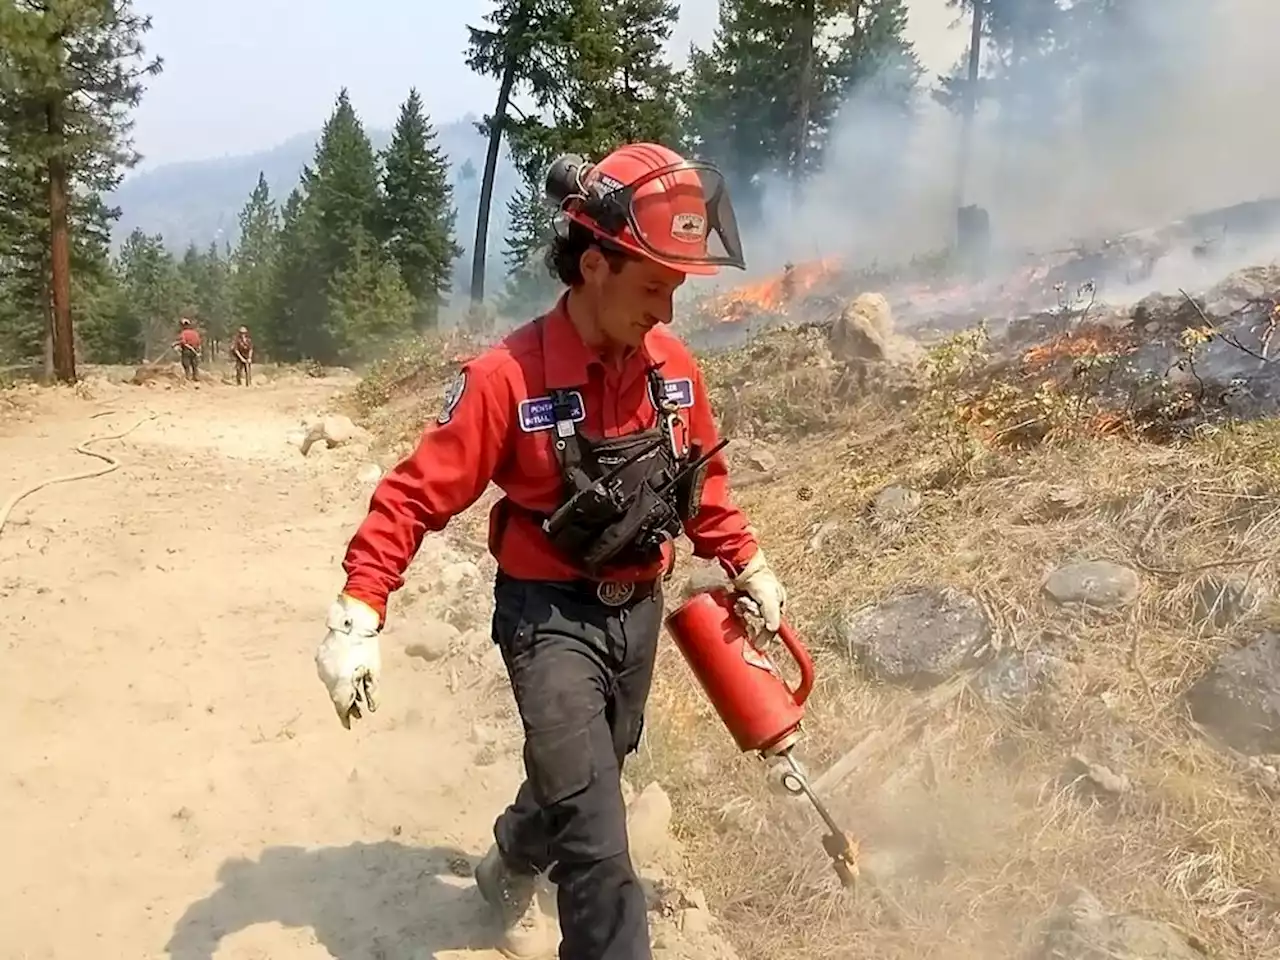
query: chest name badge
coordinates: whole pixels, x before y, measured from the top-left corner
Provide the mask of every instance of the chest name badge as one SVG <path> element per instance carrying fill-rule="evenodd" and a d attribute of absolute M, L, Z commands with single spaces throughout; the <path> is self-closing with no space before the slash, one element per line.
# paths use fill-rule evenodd
<path fill-rule="evenodd" d="M 676 403 L 679 408 L 684 409 L 693 408 L 694 402 L 693 381 L 688 378 L 664 380 L 666 398 Z"/>
<path fill-rule="evenodd" d="M 539 397 L 520 401 L 518 408 L 518 419 L 521 430 L 530 433 L 553 429 L 555 421 L 552 401 L 550 397 Z M 584 401 L 579 391 L 570 391 L 572 420 L 576 423 L 585 420 Z"/>

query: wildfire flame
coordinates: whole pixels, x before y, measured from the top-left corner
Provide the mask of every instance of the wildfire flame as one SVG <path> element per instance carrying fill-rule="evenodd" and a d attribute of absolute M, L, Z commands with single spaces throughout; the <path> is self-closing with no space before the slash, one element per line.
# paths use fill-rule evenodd
<path fill-rule="evenodd" d="M 770 278 L 736 288 L 714 299 L 709 306 L 709 312 L 718 317 L 721 322 L 739 322 L 758 312 L 779 312 L 786 309 L 792 301 L 808 292 L 820 283 L 836 274 L 840 265 L 836 258 L 825 259 L 790 265 L 782 272 Z"/>
<path fill-rule="evenodd" d="M 1029 349 L 1023 354 L 1022 363 L 1029 372 L 1038 372 L 1060 360 L 1131 353 L 1135 348 L 1134 344 L 1125 336 L 1107 328 L 1091 326 L 1056 336 L 1050 342 Z"/>

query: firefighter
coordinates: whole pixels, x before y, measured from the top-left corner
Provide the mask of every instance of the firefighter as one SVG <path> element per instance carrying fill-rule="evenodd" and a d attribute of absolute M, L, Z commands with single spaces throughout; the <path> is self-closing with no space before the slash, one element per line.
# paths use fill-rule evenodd
<path fill-rule="evenodd" d="M 182 317 L 180 321 L 180 330 L 178 339 L 173 345 L 179 352 L 184 373 L 189 380 L 198 380 L 198 370 L 201 347 L 201 337 L 190 318 Z"/>
<path fill-rule="evenodd" d="M 623 759 L 638 747 L 663 615 L 662 590 L 673 559 L 671 538 L 685 532 L 697 557 L 717 560 L 768 630 L 778 629 L 785 593 L 728 488 L 726 461 L 713 451 L 718 433 L 699 365 L 671 331 L 674 294 L 688 275 L 711 275 L 726 265 L 745 267 L 725 182 L 715 168 L 650 143 L 623 146 L 592 167 L 577 157 L 560 158 L 548 173 L 548 197 L 561 206 L 547 264 L 566 288 L 555 306 L 461 367 L 438 416 L 410 455 L 383 477 L 345 554 L 346 583 L 328 613 L 327 632 L 316 653 L 316 666 L 344 726 L 378 706 L 379 639 L 388 600 L 424 539 L 476 501 L 492 479 L 506 494 L 490 513 L 489 548 L 498 562 L 491 636 L 503 656 L 524 729 L 525 780 L 494 826 L 495 843 L 474 872 L 480 893 L 504 918 L 503 953 L 514 958 L 548 957 L 548 919 L 537 910 L 534 879 L 547 869 L 557 890 L 562 960 L 647 960 L 651 957 L 645 897 L 629 856 L 620 778 Z"/>
<path fill-rule="evenodd" d="M 243 376 L 243 383 L 246 387 L 251 385 L 251 375 L 253 352 L 253 344 L 247 326 L 240 326 L 232 341 L 231 348 L 236 371 L 236 384 L 241 385 Z"/>

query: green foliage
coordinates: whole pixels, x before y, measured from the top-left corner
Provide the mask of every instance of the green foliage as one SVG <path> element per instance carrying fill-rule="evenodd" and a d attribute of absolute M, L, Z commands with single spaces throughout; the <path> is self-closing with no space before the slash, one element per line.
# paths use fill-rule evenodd
<path fill-rule="evenodd" d="M 256 334 L 259 342 L 268 347 L 277 344 L 278 332 L 274 304 L 277 263 L 280 251 L 280 218 L 264 175 L 260 173 L 257 185 L 240 215 L 240 235 L 238 244 L 231 258 L 230 296 L 232 313 L 237 323 L 249 326 Z"/>
<path fill-rule="evenodd" d="M 383 194 L 381 201 L 380 233 L 414 302 L 415 325 L 420 329 L 434 326 L 438 320 L 439 308 L 451 285 L 453 261 L 463 252 L 453 238 L 456 218 L 448 174 L 448 161 L 436 141 L 437 135 L 426 116 L 418 92 L 412 89 L 400 112 L 393 137 L 384 157 Z"/>
<path fill-rule="evenodd" d="M 393 262 L 382 256 L 369 237 L 357 237 L 347 264 L 332 277 L 329 284 L 327 306 L 331 328 L 339 356 L 360 356 L 368 345 L 382 343 L 412 330 L 416 303 Z"/>
<path fill-rule="evenodd" d="M 548 308 L 556 297 L 558 281 L 549 274 L 545 261 L 546 252 L 553 235 L 551 216 L 552 212 L 543 195 L 541 179 L 527 181 L 508 204 L 508 214 L 511 226 L 504 253 L 507 269 L 507 281 L 500 300 L 500 310 L 509 317 L 538 314 Z"/>

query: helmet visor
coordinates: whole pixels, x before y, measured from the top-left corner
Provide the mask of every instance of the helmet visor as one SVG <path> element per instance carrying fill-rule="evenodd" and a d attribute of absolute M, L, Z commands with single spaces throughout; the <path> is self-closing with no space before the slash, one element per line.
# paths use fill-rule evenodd
<path fill-rule="evenodd" d="M 636 245 L 656 259 L 678 266 L 730 266 L 745 270 L 745 261 L 735 213 L 723 175 L 711 164 L 700 161 L 685 161 L 651 171 L 615 192 L 616 200 L 625 204 L 628 226 Z"/>

